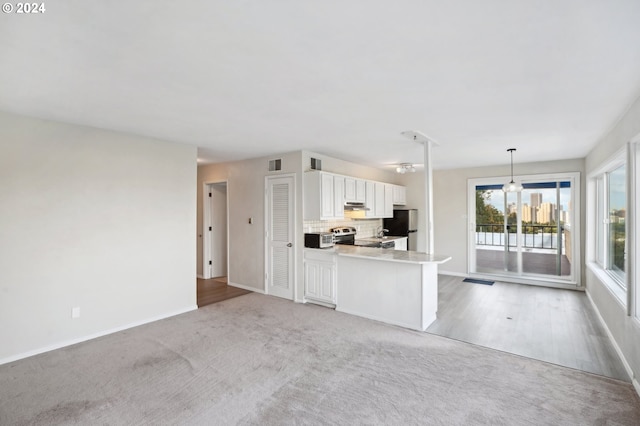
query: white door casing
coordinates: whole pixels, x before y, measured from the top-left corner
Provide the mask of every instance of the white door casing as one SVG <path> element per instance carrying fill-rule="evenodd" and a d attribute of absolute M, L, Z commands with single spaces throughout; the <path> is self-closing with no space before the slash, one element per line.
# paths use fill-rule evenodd
<path fill-rule="evenodd" d="M 211 219 L 211 262 L 210 269 L 211 267 L 210 277 L 216 277 L 227 276 L 227 188 L 226 183 L 218 183 L 210 185 Z"/>
<path fill-rule="evenodd" d="M 265 237 L 266 241 L 265 260 L 265 293 L 290 300 L 294 300 L 295 274 L 295 250 L 293 246 L 295 239 L 295 175 L 280 175 L 266 177 L 265 222 Z"/>
<path fill-rule="evenodd" d="M 228 181 L 220 181 L 218 182 L 204 182 L 202 190 L 203 207 L 202 228 L 202 232 L 200 236 L 202 239 L 202 257 L 201 259 L 202 267 L 197 277 L 208 279 L 216 276 L 229 275 L 228 238 L 228 216 L 229 218 L 227 191 L 228 187 Z M 215 262 L 219 263 L 214 267 Z"/>

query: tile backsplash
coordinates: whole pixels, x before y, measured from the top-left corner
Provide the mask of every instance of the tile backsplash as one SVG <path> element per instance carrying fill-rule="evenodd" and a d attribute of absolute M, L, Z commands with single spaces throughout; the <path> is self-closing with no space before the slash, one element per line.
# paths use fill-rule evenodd
<path fill-rule="evenodd" d="M 357 220 L 345 219 L 344 220 L 322 221 L 304 221 L 304 232 L 328 232 L 331 228 L 343 226 L 348 226 L 355 227 L 357 231 L 357 237 L 360 238 L 376 236 L 375 235 L 377 228 L 382 226 L 382 219 L 361 219 Z"/>

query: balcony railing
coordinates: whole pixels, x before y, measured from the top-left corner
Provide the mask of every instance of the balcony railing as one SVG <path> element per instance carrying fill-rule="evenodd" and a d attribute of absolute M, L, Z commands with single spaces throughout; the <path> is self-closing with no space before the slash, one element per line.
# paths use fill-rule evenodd
<path fill-rule="evenodd" d="M 554 225 L 540 225 L 536 224 L 530 225 L 522 225 L 523 231 L 523 247 L 535 249 L 558 249 L 558 237 L 556 232 L 543 232 L 543 230 L 556 229 Z M 504 247 L 505 241 L 504 224 L 478 224 L 476 227 L 476 246 L 489 246 Z M 517 247 L 517 242 L 516 225 L 508 225 L 507 228 L 508 239 L 508 247 Z M 565 248 L 564 239 L 564 228 L 561 226 L 562 247 Z"/>

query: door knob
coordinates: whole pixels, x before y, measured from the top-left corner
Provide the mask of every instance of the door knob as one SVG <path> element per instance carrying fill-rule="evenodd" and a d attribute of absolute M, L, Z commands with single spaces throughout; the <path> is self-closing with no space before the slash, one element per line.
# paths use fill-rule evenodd
<path fill-rule="evenodd" d="M 288 247 L 292 247 L 292 243 L 288 243 L 287 246 Z"/>

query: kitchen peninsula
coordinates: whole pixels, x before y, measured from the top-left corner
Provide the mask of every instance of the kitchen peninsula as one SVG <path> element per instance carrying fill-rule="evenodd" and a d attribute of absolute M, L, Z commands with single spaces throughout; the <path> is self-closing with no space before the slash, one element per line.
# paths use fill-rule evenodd
<path fill-rule="evenodd" d="M 438 300 L 437 266 L 449 260 L 450 256 L 441 256 L 412 251 L 403 251 L 341 245 L 330 249 L 305 249 L 305 296 L 309 302 L 319 302 L 324 305 L 335 305 L 335 310 L 416 330 L 423 331 L 436 319 Z"/>

